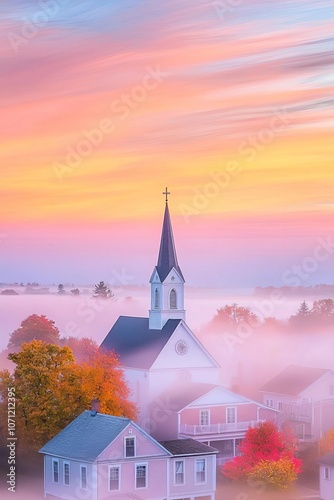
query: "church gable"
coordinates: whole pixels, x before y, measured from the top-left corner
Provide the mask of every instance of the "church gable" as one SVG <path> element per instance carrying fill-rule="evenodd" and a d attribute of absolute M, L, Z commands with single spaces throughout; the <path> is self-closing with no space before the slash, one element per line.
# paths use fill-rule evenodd
<path fill-rule="evenodd" d="M 199 342 L 191 331 L 184 322 L 180 322 L 180 323 L 171 336 L 168 341 L 162 349 L 152 366 L 152 370 L 169 369 L 206 368 L 218 368 L 219 366 L 212 356 L 207 352 L 203 345 Z"/>

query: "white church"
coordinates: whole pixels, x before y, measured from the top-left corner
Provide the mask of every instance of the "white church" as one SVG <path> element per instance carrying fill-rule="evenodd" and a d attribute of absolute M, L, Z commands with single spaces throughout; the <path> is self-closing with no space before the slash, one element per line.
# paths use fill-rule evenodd
<path fill-rule="evenodd" d="M 186 323 L 186 314 L 184 306 L 184 290 L 185 280 L 177 259 L 166 190 L 166 201 L 158 260 L 151 277 L 151 306 L 148 318 L 120 316 L 100 346 L 105 351 L 114 351 L 118 355 L 131 391 L 131 398 L 139 408 L 138 424 L 157 439 L 194 438 L 219 449 L 222 456 L 231 457 L 237 453 L 237 445 L 244 436 L 249 425 L 255 425 L 260 420 L 275 415 L 275 411 L 247 398 L 233 393 L 220 385 L 220 366 L 217 362 L 196 337 Z"/>

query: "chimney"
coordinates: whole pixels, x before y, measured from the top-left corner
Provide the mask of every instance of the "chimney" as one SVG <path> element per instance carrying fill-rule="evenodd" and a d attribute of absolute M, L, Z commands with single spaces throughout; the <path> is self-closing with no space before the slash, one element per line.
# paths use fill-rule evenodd
<path fill-rule="evenodd" d="M 97 398 L 93 398 L 91 402 L 91 416 L 95 416 L 96 414 L 100 412 L 100 400 Z"/>

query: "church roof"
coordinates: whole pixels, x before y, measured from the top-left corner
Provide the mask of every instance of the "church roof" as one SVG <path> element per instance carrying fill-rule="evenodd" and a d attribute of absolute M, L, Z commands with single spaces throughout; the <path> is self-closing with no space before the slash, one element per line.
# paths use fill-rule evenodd
<path fill-rule="evenodd" d="M 161 282 L 165 280 L 172 268 L 175 268 L 180 275 L 180 277 L 184 280 L 181 270 L 178 263 L 174 241 L 172 228 L 169 210 L 168 203 L 166 203 L 163 224 L 158 261 L 156 268 Z"/>
<path fill-rule="evenodd" d="M 118 354 L 121 365 L 134 368 L 149 369 L 152 365 L 180 323 L 181 319 L 169 319 L 161 330 L 149 329 L 149 318 L 120 316 L 111 329 L 101 344 L 100 348 L 109 351 L 114 351 Z"/>
<path fill-rule="evenodd" d="M 273 393 L 286 394 L 292 396 L 296 396 L 298 395 L 330 370 L 321 368 L 306 367 L 293 365 L 290 365 L 259 389 L 262 391 Z"/>

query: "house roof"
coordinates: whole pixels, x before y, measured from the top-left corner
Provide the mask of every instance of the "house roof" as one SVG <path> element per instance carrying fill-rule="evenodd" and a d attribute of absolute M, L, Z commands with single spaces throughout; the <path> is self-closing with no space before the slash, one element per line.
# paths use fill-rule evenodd
<path fill-rule="evenodd" d="M 268 382 L 261 387 L 260 391 L 282 394 L 286 394 L 292 396 L 297 396 L 304 390 L 330 370 L 327 369 L 297 366 L 295 365 L 290 365 Z"/>
<path fill-rule="evenodd" d="M 176 269 L 182 279 L 184 280 L 183 275 L 178 263 L 177 258 L 173 235 L 172 227 L 168 205 L 166 202 L 161 238 L 158 260 L 156 268 L 161 282 L 165 280 L 171 270 L 174 268 Z"/>
<path fill-rule="evenodd" d="M 169 319 L 161 330 L 149 329 L 149 318 L 120 316 L 111 329 L 101 344 L 99 348 L 109 351 L 115 351 L 119 357 L 120 363 L 128 367 L 136 368 L 149 369 L 152 365 L 180 323 L 181 319 Z"/>
<path fill-rule="evenodd" d="M 267 408 L 267 407 L 258 402 L 224 388 L 223 386 L 205 383 L 199 383 L 189 382 L 191 383 L 186 383 L 174 385 L 163 394 L 159 396 L 159 402 L 164 399 L 168 405 L 168 411 L 179 412 L 188 406 L 193 405 L 204 396 L 216 390 L 219 391 L 219 398 L 216 404 L 222 405 L 241 404 L 249 404 L 253 403 L 260 407 Z M 155 403 L 154 400 L 151 406 L 154 407 Z"/>
<path fill-rule="evenodd" d="M 331 452 L 318 459 L 318 463 L 325 465 L 334 466 L 334 451 L 332 452 Z"/>
<path fill-rule="evenodd" d="M 173 440 L 160 442 L 161 445 L 174 456 L 189 455 L 198 455 L 218 453 L 218 450 L 210 446 L 204 444 L 198 441 L 191 439 L 179 439 Z"/>
<path fill-rule="evenodd" d="M 93 416 L 91 411 L 86 410 L 39 450 L 41 453 L 88 461 L 94 461 L 106 448 L 129 424 L 132 421 L 128 418 L 118 417 L 98 413 Z"/>

